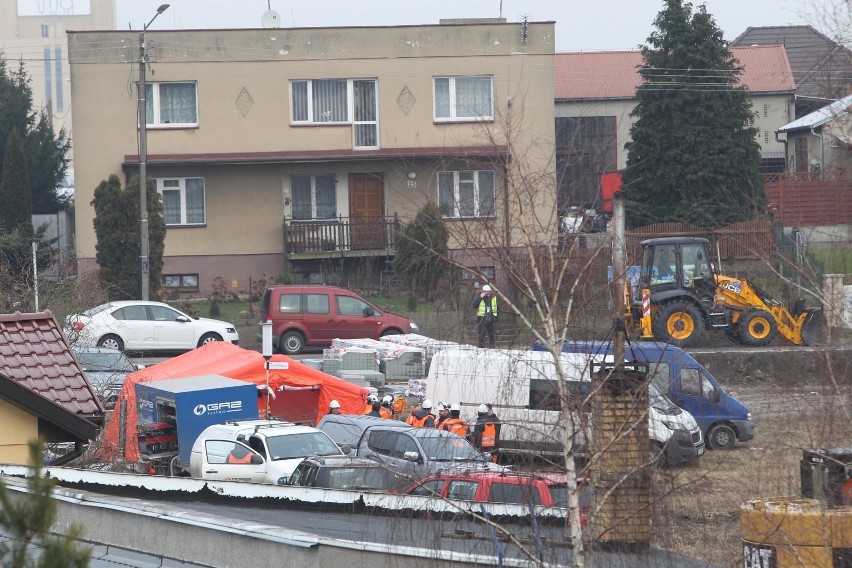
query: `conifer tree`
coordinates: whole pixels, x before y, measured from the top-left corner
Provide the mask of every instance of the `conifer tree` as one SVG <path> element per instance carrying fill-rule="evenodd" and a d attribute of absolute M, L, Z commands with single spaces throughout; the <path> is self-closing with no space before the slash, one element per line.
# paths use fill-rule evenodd
<path fill-rule="evenodd" d="M 763 211 L 765 197 L 760 169 L 761 158 L 747 89 L 738 82 L 742 69 L 729 50 L 715 21 L 702 4 L 694 13 L 691 4 L 679 0 L 665 0 L 665 6 L 653 22 L 656 28 L 642 48 L 643 64 L 640 70 L 643 82 L 637 91 L 638 103 L 631 115 L 636 118 L 627 147 L 627 167 L 623 175 L 630 225 L 636 226 L 650 223 L 680 221 L 711 228 L 755 217 Z"/>
<path fill-rule="evenodd" d="M 449 232 L 443 221 L 440 209 L 436 204 L 429 202 L 419 211 L 412 222 L 407 225 L 399 241 L 393 264 L 394 271 L 412 283 L 412 292 L 426 297 L 437 285 L 446 272 L 448 266 L 447 261 Z"/>
<path fill-rule="evenodd" d="M 60 568 L 83 568 L 89 565 L 91 551 L 79 547 L 73 540 L 82 534 L 79 526 L 72 526 L 67 537 L 52 536 L 51 531 L 57 516 L 56 503 L 51 496 L 55 483 L 49 476 L 44 475 L 42 465 L 43 447 L 40 442 L 34 441 L 29 443 L 31 473 L 28 477 L 29 496 L 25 498 L 15 499 L 6 485 L 0 479 L 0 527 L 12 538 L 0 540 L 0 556 L 3 560 L 3 565 L 9 568 L 43 567 Z M 41 550 L 35 556 L 31 552 L 32 546 L 36 546 Z"/>
<path fill-rule="evenodd" d="M 139 202 L 139 178 L 134 178 L 126 189 L 122 190 L 119 178 L 113 174 L 96 188 L 92 204 L 95 210 L 94 227 L 97 240 L 96 247 L 96 260 L 100 268 L 99 277 L 111 299 L 118 300 L 139 298 L 140 289 Z M 152 298 L 156 298 L 161 286 L 164 245 L 166 229 L 162 214 L 162 205 L 154 187 L 153 180 L 149 180 L 147 197 L 149 244 L 149 290 Z"/>
<path fill-rule="evenodd" d="M 11 232 L 20 230 L 27 234 L 32 234 L 32 199 L 28 172 L 20 137 L 17 128 L 14 128 L 9 136 L 5 147 L 4 166 L 0 180 L 0 231 Z"/>

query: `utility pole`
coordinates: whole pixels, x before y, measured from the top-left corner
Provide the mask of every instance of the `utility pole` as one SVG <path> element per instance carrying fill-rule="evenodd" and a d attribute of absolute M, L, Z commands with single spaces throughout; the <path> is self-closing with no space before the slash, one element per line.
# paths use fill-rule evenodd
<path fill-rule="evenodd" d="M 139 168 L 140 200 L 140 268 L 141 300 L 145 301 L 149 300 L 149 242 L 147 204 L 147 111 L 146 88 L 147 47 L 144 33 L 157 17 L 169 8 L 170 4 L 162 4 L 158 8 L 156 13 L 140 32 L 139 39 L 140 52 L 139 61 L 139 82 L 137 92 L 137 99 L 139 123 Z"/>

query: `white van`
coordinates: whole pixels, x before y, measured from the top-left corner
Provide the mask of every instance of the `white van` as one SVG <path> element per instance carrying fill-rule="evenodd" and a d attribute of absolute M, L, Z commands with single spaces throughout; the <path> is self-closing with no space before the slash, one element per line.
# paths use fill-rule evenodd
<path fill-rule="evenodd" d="M 462 404 L 462 417 L 472 424 L 476 418 L 476 407 L 482 403 L 492 403 L 502 425 L 500 436 L 500 451 L 505 454 L 553 454 L 561 452 L 562 429 L 566 423 L 562 418 L 563 413 L 578 409 L 588 395 L 591 382 L 590 364 L 604 360 L 587 354 L 561 353 L 561 362 L 568 381 L 568 390 L 576 401 L 577 409 L 563 409 L 558 394 L 555 366 L 550 352 L 491 349 L 462 348 L 441 350 L 432 359 L 425 387 L 425 396 L 434 401 Z M 704 454 L 704 441 L 700 428 L 692 415 L 677 407 L 651 383 L 649 387 L 649 435 L 654 455 L 662 450 L 668 463 L 681 464 Z M 575 428 L 579 427 L 581 413 L 572 412 Z M 583 445 L 589 434 L 578 433 L 577 443 Z"/>

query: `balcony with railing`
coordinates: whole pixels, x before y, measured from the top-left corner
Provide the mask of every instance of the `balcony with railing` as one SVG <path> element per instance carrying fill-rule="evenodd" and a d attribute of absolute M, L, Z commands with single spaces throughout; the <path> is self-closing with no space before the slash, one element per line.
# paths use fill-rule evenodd
<path fill-rule="evenodd" d="M 394 254 L 402 231 L 402 225 L 397 216 L 376 216 L 340 217 L 325 219 L 300 220 L 284 219 L 284 251 L 290 259 L 308 259 L 371 256 L 379 256 Z"/>

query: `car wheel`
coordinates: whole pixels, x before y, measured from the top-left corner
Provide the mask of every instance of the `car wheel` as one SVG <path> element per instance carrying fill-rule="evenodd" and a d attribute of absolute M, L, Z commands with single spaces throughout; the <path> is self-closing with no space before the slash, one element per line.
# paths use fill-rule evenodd
<path fill-rule="evenodd" d="M 100 338 L 96 345 L 99 347 L 103 347 L 113 349 L 120 351 L 124 351 L 124 346 L 123 342 L 119 336 L 113 334 L 109 334 Z"/>
<path fill-rule="evenodd" d="M 704 321 L 697 307 L 688 302 L 680 301 L 674 301 L 661 306 L 652 323 L 652 330 L 654 337 L 661 341 L 680 347 L 692 346 L 698 343 L 703 333 Z"/>
<path fill-rule="evenodd" d="M 300 353 L 304 347 L 304 337 L 299 331 L 289 331 L 282 336 L 280 342 L 280 351 L 288 355 L 291 355 Z"/>
<path fill-rule="evenodd" d="M 401 331 L 397 329 L 388 329 L 381 333 L 381 337 L 389 336 L 394 335 L 400 335 Z"/>
<path fill-rule="evenodd" d="M 218 341 L 222 341 L 224 339 L 220 335 L 216 333 L 211 332 L 205 334 L 200 338 L 197 346 L 200 347 L 207 344 Z"/>
<path fill-rule="evenodd" d="M 664 450 L 664 446 L 660 443 L 651 439 L 649 442 L 649 465 L 653 468 L 658 469 L 664 467 L 666 460 Z"/>
<path fill-rule="evenodd" d="M 720 424 L 713 427 L 708 433 L 706 441 L 709 448 L 715 450 L 732 450 L 736 441 L 736 435 L 733 429 L 729 426 L 725 424 Z"/>

